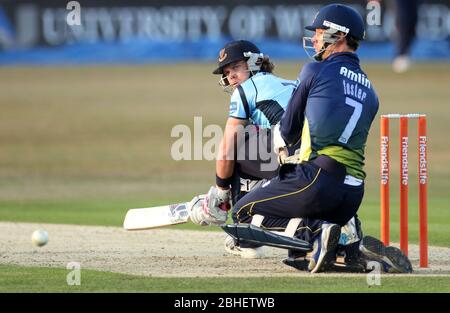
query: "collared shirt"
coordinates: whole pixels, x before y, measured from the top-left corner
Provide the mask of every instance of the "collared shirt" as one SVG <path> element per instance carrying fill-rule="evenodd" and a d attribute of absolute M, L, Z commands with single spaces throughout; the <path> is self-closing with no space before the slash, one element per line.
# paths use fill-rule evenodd
<path fill-rule="evenodd" d="M 251 124 L 257 125 L 263 128 L 269 128 L 279 122 L 288 104 L 290 98 L 296 86 L 296 81 L 286 80 L 269 73 L 262 72 L 254 75 L 237 87 L 234 91 L 231 97 L 229 116 L 235 118 L 249 120 Z"/>

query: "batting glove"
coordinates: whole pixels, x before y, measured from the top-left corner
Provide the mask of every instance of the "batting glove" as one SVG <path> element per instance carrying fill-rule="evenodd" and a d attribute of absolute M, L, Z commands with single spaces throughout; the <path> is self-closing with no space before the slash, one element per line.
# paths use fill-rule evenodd
<path fill-rule="evenodd" d="M 191 212 L 190 217 L 193 223 L 203 226 L 210 225 L 220 225 L 225 223 L 228 217 L 228 212 L 231 207 L 231 190 L 225 190 L 212 186 L 209 191 L 202 203 L 202 205 L 194 206 Z"/>

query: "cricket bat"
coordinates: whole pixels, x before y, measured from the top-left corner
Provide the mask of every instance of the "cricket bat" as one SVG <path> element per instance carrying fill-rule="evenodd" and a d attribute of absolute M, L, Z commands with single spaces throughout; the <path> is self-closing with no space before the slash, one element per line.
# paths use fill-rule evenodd
<path fill-rule="evenodd" d="M 203 202 L 204 195 L 194 197 L 190 202 L 174 204 L 163 206 L 144 208 L 137 208 L 129 209 L 125 217 L 123 226 L 125 230 L 142 230 L 162 227 L 184 223 L 188 222 L 189 218 L 190 212 L 194 206 L 199 205 Z"/>

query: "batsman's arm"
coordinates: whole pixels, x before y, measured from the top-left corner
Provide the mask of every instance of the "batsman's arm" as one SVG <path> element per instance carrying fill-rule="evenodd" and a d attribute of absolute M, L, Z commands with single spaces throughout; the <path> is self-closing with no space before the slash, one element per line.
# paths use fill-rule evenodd
<path fill-rule="evenodd" d="M 229 117 L 226 124 L 224 135 L 221 142 L 219 146 L 216 162 L 216 175 L 221 179 L 226 180 L 231 177 L 233 172 L 236 158 L 237 138 L 239 131 L 239 129 L 243 130 L 247 122 L 247 120 L 240 119 Z M 218 187 L 225 188 L 225 186 L 220 186 Z"/>

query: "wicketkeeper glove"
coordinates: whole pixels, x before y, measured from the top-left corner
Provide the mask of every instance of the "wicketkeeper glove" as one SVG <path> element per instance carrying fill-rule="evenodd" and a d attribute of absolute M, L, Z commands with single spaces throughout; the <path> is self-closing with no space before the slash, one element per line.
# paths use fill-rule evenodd
<path fill-rule="evenodd" d="M 274 128 L 273 133 L 273 150 L 278 156 L 278 160 L 279 164 L 283 164 L 288 156 L 288 153 L 285 141 L 284 140 L 281 135 L 280 127 L 280 123 L 277 123 Z"/>

